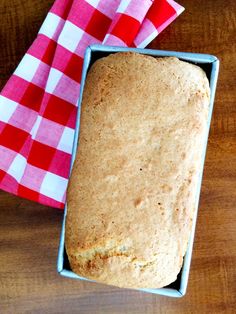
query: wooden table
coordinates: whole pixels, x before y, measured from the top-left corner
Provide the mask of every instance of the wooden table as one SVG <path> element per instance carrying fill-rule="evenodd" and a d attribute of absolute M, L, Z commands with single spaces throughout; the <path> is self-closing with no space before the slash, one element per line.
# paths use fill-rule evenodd
<path fill-rule="evenodd" d="M 206 313 L 236 313 L 236 112 L 236 56 L 236 23 L 235 0 L 210 0 L 206 1 L 196 0 L 178 0 L 187 10 L 151 44 L 151 48 L 208 53 L 215 54 L 221 61 L 220 74 L 206 160 L 194 249 L 187 295 L 181 299 L 175 299 L 128 290 L 123 290 L 102 285 L 77 281 L 61 277 L 56 272 L 57 252 L 63 212 L 59 210 L 43 206 L 0 191 L 0 313 L 7 313 Z M 0 62 L 1 86 L 3 86 L 36 35 L 38 29 L 52 3 L 52 0 L 0 0 L 0 7 Z"/>

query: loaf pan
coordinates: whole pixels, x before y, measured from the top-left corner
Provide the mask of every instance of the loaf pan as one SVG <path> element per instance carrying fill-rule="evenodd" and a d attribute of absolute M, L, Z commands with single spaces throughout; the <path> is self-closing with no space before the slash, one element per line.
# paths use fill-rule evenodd
<path fill-rule="evenodd" d="M 196 208 L 198 208 L 202 177 L 204 163 L 208 137 L 209 132 L 214 100 L 219 68 L 219 61 L 215 56 L 206 54 L 166 51 L 146 49 L 130 48 L 96 45 L 92 45 L 87 48 L 85 53 L 82 74 L 80 94 L 78 105 L 78 115 L 73 146 L 71 167 L 71 169 L 76 155 L 80 124 L 80 116 L 82 96 L 87 73 L 92 64 L 98 59 L 113 53 L 122 52 L 127 52 L 131 51 L 156 57 L 175 57 L 195 64 L 201 67 L 205 71 L 210 83 L 210 107 L 208 121 L 208 130 L 206 136 L 204 150 L 202 157 L 201 173 L 198 186 L 196 193 Z M 181 297 L 185 295 L 188 281 L 193 246 L 195 229 L 197 217 L 197 209 L 193 220 L 193 224 L 186 254 L 185 254 L 182 268 L 176 280 L 176 281 L 165 287 L 156 289 L 137 289 L 145 292 L 163 295 L 171 297 Z M 57 265 L 57 270 L 61 276 L 82 280 L 93 281 L 77 275 L 71 270 L 65 248 L 65 223 L 67 211 L 67 207 L 65 205 L 64 215 L 60 240 Z"/>

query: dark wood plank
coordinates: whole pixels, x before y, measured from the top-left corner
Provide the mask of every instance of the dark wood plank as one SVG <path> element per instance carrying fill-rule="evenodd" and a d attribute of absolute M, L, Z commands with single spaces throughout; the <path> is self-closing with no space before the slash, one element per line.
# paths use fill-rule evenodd
<path fill-rule="evenodd" d="M 236 31 L 236 22 L 235 1 L 207 0 L 178 0 L 187 10 L 150 44 L 150 48 L 211 53 L 217 55 L 221 61 L 220 74 L 205 167 L 191 270 L 187 295 L 182 299 L 174 299 L 128 290 L 113 288 L 104 285 L 80 282 L 60 277 L 56 272 L 56 260 L 62 216 L 62 211 L 47 207 L 16 197 L 4 192 L 0 192 L 0 313 L 199 313 L 235 313 L 236 303 L 236 165 L 236 61 L 235 57 L 236 49 L 235 35 Z M 35 37 L 40 26 L 53 0 L 0 0 L 0 7 L 0 86 L 2 87 Z"/>

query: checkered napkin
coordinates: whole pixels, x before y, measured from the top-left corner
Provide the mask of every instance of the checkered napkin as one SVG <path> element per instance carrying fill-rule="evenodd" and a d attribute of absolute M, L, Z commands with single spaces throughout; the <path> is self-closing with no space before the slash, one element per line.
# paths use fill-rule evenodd
<path fill-rule="evenodd" d="M 84 53 L 87 46 L 95 43 L 122 46 L 144 47 L 152 40 L 183 11 L 182 7 L 172 0 L 57 0 L 48 14 L 35 40 L 2 91 L 0 97 L 0 188 L 11 193 L 54 207 L 63 208 L 65 201 L 71 158 L 72 147 L 80 86 L 81 74 Z"/>

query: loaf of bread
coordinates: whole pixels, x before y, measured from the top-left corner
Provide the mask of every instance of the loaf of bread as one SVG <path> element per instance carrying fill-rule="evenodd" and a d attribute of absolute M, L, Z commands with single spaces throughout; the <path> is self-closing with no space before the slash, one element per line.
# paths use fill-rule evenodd
<path fill-rule="evenodd" d="M 203 148 L 206 135 L 209 106 L 209 83 L 203 70 L 199 67 L 172 57 L 156 58 L 135 53 L 115 53 L 96 61 L 92 66 L 87 77 L 83 97 L 78 151 L 69 184 L 67 197 L 66 238 L 66 249 L 72 270 L 81 276 L 104 283 L 127 288 L 157 288 L 165 286 L 176 280 L 182 265 L 190 234 L 195 207 L 197 187 L 201 170 Z"/>

